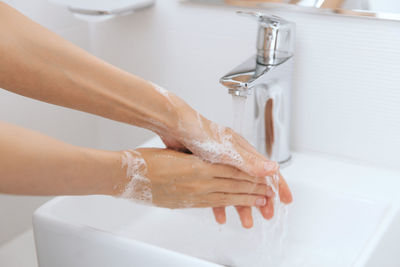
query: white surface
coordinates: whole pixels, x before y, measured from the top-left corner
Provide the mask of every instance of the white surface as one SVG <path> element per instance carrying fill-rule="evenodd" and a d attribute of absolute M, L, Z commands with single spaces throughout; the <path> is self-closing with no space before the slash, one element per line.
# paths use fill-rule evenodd
<path fill-rule="evenodd" d="M 8 242 L 0 246 L 0 266 L 5 267 L 38 267 L 36 255 L 32 228 L 26 231 L 18 235 Z"/>
<path fill-rule="evenodd" d="M 370 9 L 375 11 L 392 13 L 396 14 L 400 13 L 400 5 L 399 1 L 393 0 L 369 0 L 368 3 L 370 7 Z"/>
<path fill-rule="evenodd" d="M 39 260 L 43 267 L 56 265 L 60 267 L 79 266 L 107 266 L 111 262 L 119 266 L 146 266 L 144 262 L 153 266 L 161 261 L 167 266 L 184 266 L 190 259 L 177 254 L 143 244 L 138 241 L 231 266 L 259 266 L 258 261 L 263 252 L 262 229 L 268 231 L 270 225 L 260 219 L 256 220 L 255 228 L 251 230 L 242 229 L 232 209 L 228 214 L 228 224 L 221 227 L 216 225 L 209 209 L 180 211 L 161 209 L 137 205 L 129 201 L 100 196 L 91 197 L 61 197 L 48 202 L 35 213 L 34 220 L 35 235 L 38 246 Z M 284 260 L 281 266 L 367 266 L 369 259 L 373 258 L 383 264 L 400 264 L 400 258 L 397 252 L 388 253 L 390 241 L 382 242 L 394 233 L 400 233 L 400 228 L 395 217 L 400 215 L 398 207 L 400 200 L 397 189 L 400 185 L 399 172 L 351 164 L 332 159 L 327 159 L 317 155 L 295 154 L 294 163 L 282 171 L 293 191 L 294 203 L 289 207 L 288 232 L 284 245 Z M 153 140 L 143 146 L 158 146 L 161 142 Z M 203 266 L 204 262 L 193 262 L 191 266 Z M 379 177 L 381 184 L 372 183 Z"/>

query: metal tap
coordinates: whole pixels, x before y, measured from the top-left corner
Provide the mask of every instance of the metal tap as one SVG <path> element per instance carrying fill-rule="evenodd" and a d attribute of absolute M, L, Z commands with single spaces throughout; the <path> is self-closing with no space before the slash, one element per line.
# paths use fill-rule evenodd
<path fill-rule="evenodd" d="M 228 88 L 228 92 L 234 96 L 241 97 L 246 97 L 253 96 L 255 102 L 253 131 L 255 140 L 253 140 L 257 150 L 263 154 L 268 158 L 282 164 L 290 161 L 290 132 L 291 88 L 293 57 L 294 23 L 285 20 L 276 16 L 253 12 L 243 12 L 239 11 L 238 14 L 256 18 L 259 24 L 257 44 L 257 53 L 225 75 L 220 79 L 220 83 Z"/>

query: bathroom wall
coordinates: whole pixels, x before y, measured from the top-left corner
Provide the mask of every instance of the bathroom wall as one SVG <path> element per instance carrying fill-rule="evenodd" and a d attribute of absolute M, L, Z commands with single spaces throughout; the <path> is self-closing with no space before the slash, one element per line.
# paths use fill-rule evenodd
<path fill-rule="evenodd" d="M 4 90 L 0 90 L 0 120 L 9 122 L 23 127 L 30 128 L 70 143 L 78 145 L 95 146 L 97 139 L 92 137 L 97 135 L 96 126 L 96 119 L 92 116 L 32 100 L 27 98 L 10 93 Z M 67 10 L 50 4 L 45 0 L 9 0 L 5 2 L 10 4 L 37 22 L 47 27 L 71 41 L 84 48 L 88 48 L 89 42 L 87 31 L 88 28 L 86 23 L 78 21 L 71 16 Z M 0 194 L 0 245 L 22 231 L 31 227 L 31 220 L 32 212 L 40 205 L 50 198 L 46 197 L 23 197 L 3 195 Z"/>

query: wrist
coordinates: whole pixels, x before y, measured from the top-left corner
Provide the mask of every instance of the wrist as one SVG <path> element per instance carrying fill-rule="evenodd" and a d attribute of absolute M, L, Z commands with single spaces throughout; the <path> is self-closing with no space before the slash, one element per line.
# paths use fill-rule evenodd
<path fill-rule="evenodd" d="M 162 100 L 160 105 L 165 107 L 154 115 L 156 116 L 151 116 L 149 120 L 149 126 L 145 127 L 155 132 L 160 135 L 171 135 L 175 134 L 189 122 L 193 119 L 196 119 L 197 113 L 182 99 L 176 95 L 161 88 L 154 84 L 158 96 L 162 95 Z"/>
<path fill-rule="evenodd" d="M 184 137 L 188 137 L 193 140 L 199 140 L 203 139 L 204 131 L 208 132 L 210 121 L 204 117 L 199 113 L 195 110 L 188 106 L 188 107 L 181 109 L 179 113 L 179 120 L 180 118 L 179 124 L 174 133 L 177 136 Z"/>
<path fill-rule="evenodd" d="M 123 152 L 115 151 L 106 151 L 94 149 L 84 149 L 83 153 L 84 153 L 86 158 L 89 160 L 88 165 L 90 175 L 88 175 L 87 179 L 87 183 L 88 187 L 87 190 L 87 194 L 98 194 L 116 196 L 120 193 L 121 189 L 124 185 L 126 174 L 122 167 L 122 158 Z"/>

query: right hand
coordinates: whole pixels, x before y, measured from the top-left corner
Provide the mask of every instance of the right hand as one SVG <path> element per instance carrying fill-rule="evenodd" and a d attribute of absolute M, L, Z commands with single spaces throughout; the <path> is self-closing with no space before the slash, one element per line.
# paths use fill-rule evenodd
<path fill-rule="evenodd" d="M 123 177 L 118 186 L 118 194 L 124 197 L 147 202 L 156 206 L 170 208 L 215 207 L 222 207 L 235 205 L 246 206 L 265 206 L 267 198 L 272 197 L 274 193 L 270 187 L 266 184 L 265 179 L 253 177 L 233 167 L 220 164 L 212 164 L 204 161 L 196 156 L 167 149 L 143 148 L 133 151 L 126 151 L 123 160 L 125 164 L 128 177 Z"/>

